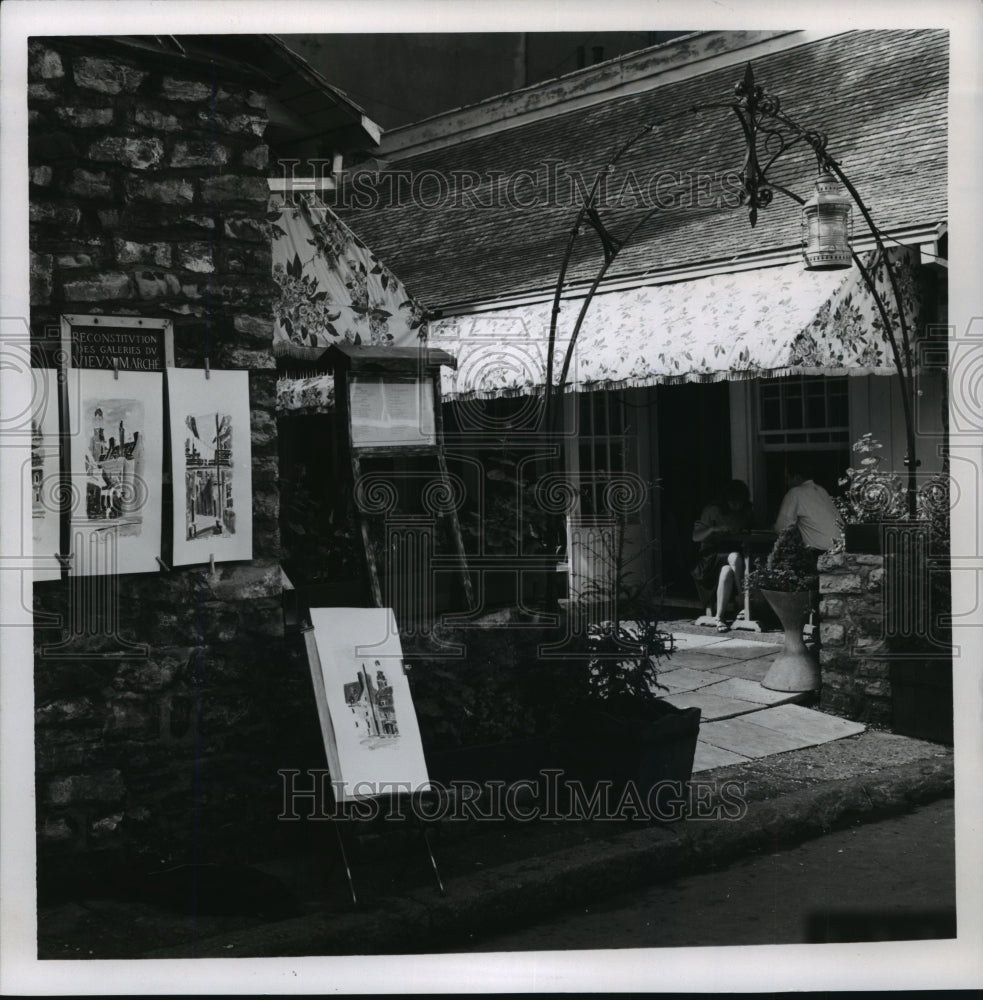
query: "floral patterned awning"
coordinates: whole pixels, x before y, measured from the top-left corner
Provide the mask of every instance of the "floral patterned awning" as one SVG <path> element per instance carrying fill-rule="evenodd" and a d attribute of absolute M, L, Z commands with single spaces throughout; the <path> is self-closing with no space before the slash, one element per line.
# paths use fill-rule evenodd
<path fill-rule="evenodd" d="M 796 374 L 894 374 L 892 355 L 877 307 L 856 267 L 846 271 L 805 271 L 800 263 L 596 295 L 590 305 L 577 344 L 566 387 L 568 391 L 638 387 L 677 382 L 708 382 Z M 535 393 L 544 386 L 551 301 L 520 308 L 442 319 L 430 324 L 428 345 L 446 349 L 458 358 L 457 371 L 443 371 L 445 399 L 464 399 Z M 910 330 L 915 331 L 919 301 L 916 276 L 917 252 L 900 248 L 888 252 L 899 283 Z M 558 379 L 565 349 L 583 299 L 567 299 L 562 304 L 553 379 Z M 876 280 L 893 321 L 897 313 L 884 266 L 876 270 Z"/>
<path fill-rule="evenodd" d="M 797 374 L 896 374 L 878 308 L 856 267 L 846 271 L 807 271 L 798 263 L 596 295 L 588 310 L 566 383 L 567 391 L 627 388 L 686 382 L 710 382 Z M 459 361 L 456 371 L 442 368 L 442 391 L 447 400 L 541 393 L 544 384 L 551 301 L 528 306 L 430 321 L 426 345 L 447 349 Z M 279 381 L 278 410 L 326 413 L 333 405 L 333 380 L 324 375 Z M 896 247 L 887 254 L 900 289 L 909 330 L 917 330 L 920 301 L 916 250 Z M 559 325 L 553 378 L 558 380 L 566 347 L 583 299 L 564 299 Z M 402 343 L 418 340 L 422 310 L 414 304 L 397 314 Z M 874 270 L 877 287 L 896 328 L 897 310 L 884 264 Z M 870 268 L 875 256 L 869 253 L 864 264 Z M 394 315 L 387 315 L 387 329 L 392 327 Z M 336 331 L 340 320 L 329 321 Z"/>
<path fill-rule="evenodd" d="M 272 349 L 275 356 L 309 362 L 318 359 L 329 346 L 340 341 L 378 345 L 412 345 L 426 334 L 425 311 L 392 273 L 315 195 L 300 193 L 287 203 L 282 195 L 271 195 L 268 218 L 272 239 L 273 276 L 280 289 L 280 297 L 274 304 L 274 332 Z M 329 375 L 309 378 L 279 380 L 277 409 L 323 411 L 331 408 L 333 388 Z"/>

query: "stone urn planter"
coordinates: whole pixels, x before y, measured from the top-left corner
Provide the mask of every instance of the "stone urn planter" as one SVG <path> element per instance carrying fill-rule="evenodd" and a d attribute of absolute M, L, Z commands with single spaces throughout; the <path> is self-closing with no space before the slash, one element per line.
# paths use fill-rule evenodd
<path fill-rule="evenodd" d="M 762 686 L 771 690 L 787 692 L 804 692 L 818 690 L 820 683 L 820 672 L 819 665 L 807 649 L 802 638 L 803 627 L 813 606 L 812 593 L 808 591 L 791 592 L 762 589 L 761 592 L 777 615 L 784 631 L 785 645 L 761 682 Z"/>

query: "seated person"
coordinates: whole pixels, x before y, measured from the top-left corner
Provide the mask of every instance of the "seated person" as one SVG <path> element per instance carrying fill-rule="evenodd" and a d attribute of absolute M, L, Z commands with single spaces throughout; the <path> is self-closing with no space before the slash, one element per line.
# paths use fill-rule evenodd
<path fill-rule="evenodd" d="M 791 462 L 784 470 L 787 492 L 781 504 L 774 528 L 779 533 L 793 524 L 797 526 L 803 543 L 814 565 L 822 553 L 829 550 L 842 531 L 840 515 L 826 490 L 808 477 L 806 471 Z"/>
<path fill-rule="evenodd" d="M 716 623 L 718 631 L 725 632 L 731 628 L 725 617 L 727 607 L 732 598 L 736 599 L 743 587 L 744 561 L 741 551 L 727 551 L 721 548 L 722 536 L 739 534 L 752 528 L 753 514 L 748 487 L 741 480 L 732 480 L 720 501 L 707 504 L 693 528 L 692 539 L 700 544 L 700 555 L 692 574 L 702 592 L 716 593 Z"/>

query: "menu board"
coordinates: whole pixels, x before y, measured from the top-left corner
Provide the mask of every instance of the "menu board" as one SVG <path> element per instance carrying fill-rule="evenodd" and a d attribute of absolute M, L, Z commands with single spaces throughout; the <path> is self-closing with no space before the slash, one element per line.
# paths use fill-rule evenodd
<path fill-rule="evenodd" d="M 432 446 L 436 444 L 433 386 L 432 377 L 409 381 L 401 381 L 353 377 L 348 385 L 353 447 Z"/>

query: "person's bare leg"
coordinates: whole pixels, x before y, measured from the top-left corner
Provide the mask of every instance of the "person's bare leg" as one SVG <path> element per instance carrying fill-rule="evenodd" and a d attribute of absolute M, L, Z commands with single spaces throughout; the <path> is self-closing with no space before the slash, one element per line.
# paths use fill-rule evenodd
<path fill-rule="evenodd" d="M 718 624 L 725 624 L 725 616 L 726 608 L 732 592 L 734 583 L 734 571 L 732 566 L 728 562 L 728 565 L 722 567 L 720 573 L 718 580 L 717 595 L 717 618 Z"/>

